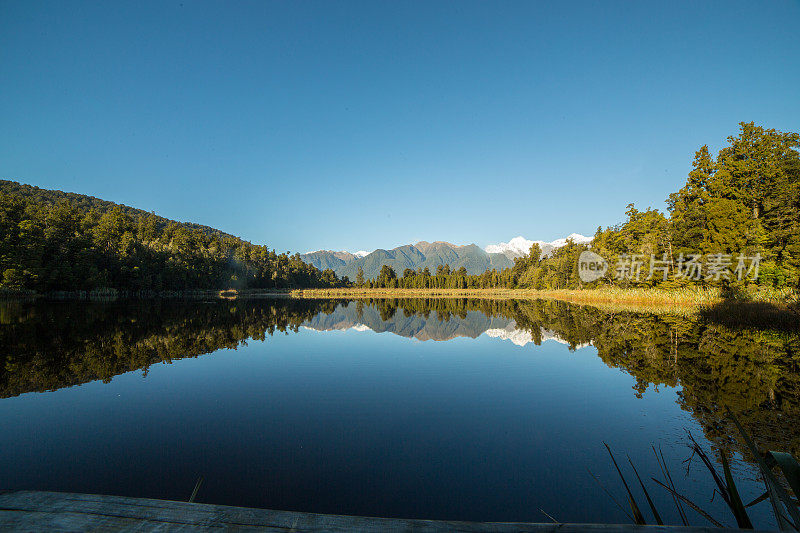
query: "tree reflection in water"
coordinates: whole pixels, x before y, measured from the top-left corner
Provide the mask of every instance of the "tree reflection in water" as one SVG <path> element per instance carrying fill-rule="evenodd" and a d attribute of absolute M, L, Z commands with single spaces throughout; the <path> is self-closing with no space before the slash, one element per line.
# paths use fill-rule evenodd
<path fill-rule="evenodd" d="M 449 299 L 369 299 L 354 301 L 279 298 L 195 301 L 163 300 L 102 303 L 5 301 L 0 304 L 0 343 L 3 347 L 3 364 L 0 370 L 0 397 L 5 398 L 33 391 L 44 392 L 96 380 L 110 381 L 116 375 L 138 369 L 146 373 L 149 365 L 234 348 L 252 339 L 261 341 L 277 333 L 296 332 L 302 326 L 322 330 L 360 327 L 425 340 L 445 340 L 457 337 L 477 337 L 486 332 L 515 330 L 537 346 L 548 336 L 555 336 L 573 348 L 590 343 L 604 362 L 635 377 L 634 395 L 644 395 L 650 386 L 679 386 L 679 404 L 699 421 L 708 439 L 718 446 L 734 447 L 748 457 L 735 429 L 723 414 L 728 406 L 762 447 L 800 455 L 800 338 L 796 331 L 724 325 L 699 315 L 613 311 L 552 301 Z"/>

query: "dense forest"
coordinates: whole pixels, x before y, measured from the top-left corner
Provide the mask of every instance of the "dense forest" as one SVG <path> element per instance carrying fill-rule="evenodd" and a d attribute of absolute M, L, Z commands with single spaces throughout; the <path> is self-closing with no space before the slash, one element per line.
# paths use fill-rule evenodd
<path fill-rule="evenodd" d="M 279 253 L 264 246 L 255 245 L 209 227 L 172 221 L 144 211 L 82 195 L 42 189 L 9 181 L 0 181 L 0 289 L 46 293 L 56 291 L 92 291 L 102 290 L 123 291 L 134 294 L 195 289 L 259 289 L 305 287 L 334 287 L 348 284 L 336 277 L 332 270 L 322 271 L 303 262 L 297 254 Z"/>
<path fill-rule="evenodd" d="M 401 276 L 386 266 L 374 280 L 355 279 L 358 286 L 396 288 L 502 288 L 569 289 L 586 286 L 579 278 L 579 257 L 584 250 L 591 250 L 607 260 L 610 266 L 604 277 L 591 283 L 591 288 L 608 284 L 672 288 L 690 285 L 743 286 L 750 284 L 779 288 L 800 289 L 800 160 L 797 149 L 800 145 L 800 135 L 763 128 L 752 123 L 741 123 L 739 136 L 727 138 L 728 144 L 713 158 L 705 145 L 697 151 L 685 185 L 667 198 L 668 214 L 649 208 L 643 211 L 629 203 L 624 223 L 611 227 L 598 227 L 590 246 L 569 242 L 546 257 L 535 243 L 527 255 L 516 259 L 513 267 L 501 270 L 489 270 L 479 275 L 468 275 L 464 269 L 452 270 L 446 265 L 440 266 L 434 276 L 429 270 L 406 270 Z"/>

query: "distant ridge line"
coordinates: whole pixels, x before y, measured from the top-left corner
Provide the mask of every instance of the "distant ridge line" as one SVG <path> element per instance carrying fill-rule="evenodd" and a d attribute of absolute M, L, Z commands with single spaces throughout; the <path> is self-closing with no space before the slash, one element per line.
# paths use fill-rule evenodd
<path fill-rule="evenodd" d="M 407 267 L 413 270 L 427 268 L 434 274 L 438 265 L 448 265 L 452 271 L 464 267 L 468 274 L 476 275 L 491 269 L 501 270 L 513 266 L 515 258 L 526 255 L 531 245 L 538 242 L 544 256 L 548 255 L 571 239 L 577 243 L 589 243 L 591 238 L 575 233 L 564 238 L 549 242 L 541 241 L 530 241 L 521 236 L 513 238 L 509 242 L 490 245 L 483 249 L 475 244 L 458 245 L 445 241 L 419 241 L 414 244 L 408 244 L 389 249 L 378 248 L 369 253 L 362 251 L 354 253 L 345 251 L 317 250 L 301 255 L 302 260 L 322 270 L 331 269 L 339 276 L 348 276 L 351 280 L 355 280 L 359 267 L 363 271 L 365 279 L 374 279 L 379 273 L 382 266 L 387 265 L 394 269 L 399 277 Z"/>

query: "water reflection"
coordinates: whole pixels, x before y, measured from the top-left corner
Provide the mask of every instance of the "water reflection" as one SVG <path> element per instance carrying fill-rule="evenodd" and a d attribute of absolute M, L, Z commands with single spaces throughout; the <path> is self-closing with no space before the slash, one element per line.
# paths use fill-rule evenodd
<path fill-rule="evenodd" d="M 354 330 L 388 333 L 425 342 L 485 337 L 531 349 L 549 340 L 565 344 L 573 351 L 591 345 L 604 363 L 636 378 L 632 395 L 646 395 L 649 387 L 679 387 L 679 405 L 696 419 L 708 439 L 718 446 L 744 450 L 733 427 L 724 416 L 725 407 L 730 408 L 763 447 L 800 454 L 800 339 L 796 333 L 765 328 L 746 328 L 720 324 L 698 316 L 612 311 L 551 301 L 500 301 L 457 299 L 302 300 L 288 299 L 82 303 L 3 302 L 0 306 L 0 344 L 4 363 L 0 372 L 0 397 L 7 398 L 34 391 L 42 392 L 113 377 L 132 370 L 141 370 L 146 374 L 151 365 L 238 347 L 252 339 L 263 341 L 272 335 L 296 332 L 301 328 L 319 331 Z"/>
<path fill-rule="evenodd" d="M 517 325 L 516 320 L 498 310 L 495 314 L 487 314 L 480 310 L 459 310 L 455 312 L 445 309 L 435 313 L 433 318 L 426 308 L 414 313 L 413 302 L 386 300 L 390 307 L 381 307 L 384 302 L 367 302 L 359 301 L 352 305 L 340 305 L 332 312 L 318 314 L 303 324 L 303 327 L 318 331 L 340 331 L 351 330 L 381 333 L 388 332 L 422 341 L 445 341 L 460 337 L 476 338 L 482 335 L 508 341 L 521 347 L 531 344 L 538 345 L 545 341 L 552 340 L 569 346 L 569 341 L 562 338 L 554 331 L 541 327 L 537 331 Z M 591 345 L 587 342 L 570 347 L 576 349 Z M 460 300 L 453 300 L 462 306 L 468 306 L 467 302 Z M 401 313 L 394 312 L 401 308 Z"/>

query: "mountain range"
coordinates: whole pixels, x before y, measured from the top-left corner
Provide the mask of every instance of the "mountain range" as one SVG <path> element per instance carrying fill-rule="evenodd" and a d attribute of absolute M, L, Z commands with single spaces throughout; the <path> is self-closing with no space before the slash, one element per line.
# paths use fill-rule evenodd
<path fill-rule="evenodd" d="M 513 238 L 508 242 L 490 245 L 483 249 L 475 244 L 457 245 L 442 241 L 429 242 L 423 241 L 390 249 L 377 249 L 370 253 L 363 251 L 352 253 L 345 251 L 318 250 L 301 255 L 302 260 L 324 270 L 330 268 L 340 277 L 347 276 L 352 280 L 356 278 L 358 267 L 362 267 L 366 280 L 377 277 L 383 265 L 389 265 L 400 276 L 405 269 L 429 268 L 433 274 L 439 265 L 449 265 L 452 271 L 464 266 L 468 274 L 479 274 L 489 269 L 501 270 L 513 266 L 514 259 L 526 255 L 531 245 L 535 243 L 539 244 L 545 257 L 563 245 L 570 239 L 577 243 L 588 243 L 592 238 L 574 233 L 566 237 L 549 242 L 528 240 L 521 236 Z"/>

